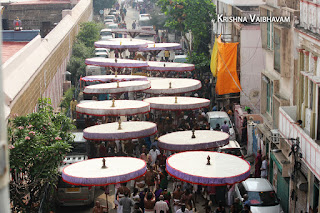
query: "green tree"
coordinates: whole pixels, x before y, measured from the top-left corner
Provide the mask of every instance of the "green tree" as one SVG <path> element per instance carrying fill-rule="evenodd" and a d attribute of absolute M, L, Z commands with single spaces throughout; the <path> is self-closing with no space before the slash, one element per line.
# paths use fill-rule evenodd
<path fill-rule="evenodd" d="M 12 179 L 10 183 L 10 197 L 14 207 L 22 212 L 38 212 L 40 198 L 47 184 L 53 185 L 56 183 L 58 175 L 58 169 L 65 155 L 71 148 L 70 143 L 73 142 L 73 137 L 70 132 L 74 127 L 69 118 L 62 114 L 58 114 L 54 113 L 49 99 L 40 99 L 38 103 L 38 112 L 32 113 L 25 116 L 19 116 L 8 121 L 8 137 L 10 152 L 10 172 Z M 29 195 L 29 201 L 25 203 L 23 197 Z"/>
<path fill-rule="evenodd" d="M 112 8 L 116 1 L 117 0 L 93 0 L 93 6 L 94 12 L 95 14 L 99 14 L 99 11 L 104 9 L 105 8 Z"/>
<path fill-rule="evenodd" d="M 168 17 L 165 26 L 178 31 L 181 32 L 187 44 L 189 58 L 189 62 L 193 63 L 201 70 L 197 70 L 200 72 L 208 70 L 208 66 L 210 59 L 209 49 L 209 45 L 211 41 L 211 21 L 216 18 L 215 7 L 211 0 L 158 0 L 157 5 L 160 6 L 162 12 Z M 186 36 L 191 32 L 192 36 L 192 40 L 190 42 L 190 37 Z"/>
<path fill-rule="evenodd" d="M 94 46 L 94 42 L 99 40 L 100 38 L 100 31 L 103 27 L 103 25 L 95 22 L 85 22 L 80 25 L 80 30 L 76 38 L 77 40 L 77 42 L 81 42 L 85 44 L 88 47 L 92 47 Z"/>

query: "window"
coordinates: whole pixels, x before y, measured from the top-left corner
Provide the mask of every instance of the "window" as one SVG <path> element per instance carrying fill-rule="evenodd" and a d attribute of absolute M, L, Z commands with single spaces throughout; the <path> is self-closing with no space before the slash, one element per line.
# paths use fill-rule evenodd
<path fill-rule="evenodd" d="M 269 82 L 271 81 L 268 79 L 267 88 L 267 105 L 266 109 L 267 113 L 270 113 L 268 114 L 272 115 L 273 99 L 272 97 L 273 95 L 273 82 Z"/>
<path fill-rule="evenodd" d="M 249 191 L 248 194 L 248 200 L 250 201 L 250 205 L 253 206 L 274 206 L 279 204 L 279 200 L 275 192 L 273 191 L 262 191 L 264 192 Z"/>
<path fill-rule="evenodd" d="M 275 29 L 274 32 L 274 69 L 279 72 L 280 72 L 280 61 L 281 63 L 280 56 L 280 35 L 281 31 L 279 29 Z"/>
<path fill-rule="evenodd" d="M 273 23 L 271 22 L 267 22 L 267 48 L 271 50 L 273 50 Z M 272 16 L 271 15 L 271 13 L 268 9 L 267 14 L 268 17 Z"/>

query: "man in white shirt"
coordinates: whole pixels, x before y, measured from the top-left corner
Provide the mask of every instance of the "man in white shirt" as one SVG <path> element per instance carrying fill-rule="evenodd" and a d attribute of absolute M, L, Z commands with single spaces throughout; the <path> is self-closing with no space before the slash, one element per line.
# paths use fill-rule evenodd
<path fill-rule="evenodd" d="M 149 154 L 151 157 L 151 166 L 154 166 L 156 162 L 158 154 L 159 155 L 160 155 L 160 151 L 158 149 L 157 150 L 155 146 L 152 146 L 152 148 L 149 153 Z"/>
<path fill-rule="evenodd" d="M 164 196 L 162 195 L 159 196 L 159 201 L 157 201 L 154 208 L 156 212 L 156 213 L 160 213 L 160 211 L 164 211 L 162 212 L 167 213 L 169 209 L 168 205 L 164 200 Z"/>
<path fill-rule="evenodd" d="M 183 206 L 182 204 L 181 208 L 176 211 L 176 213 L 189 213 L 189 211 L 184 204 Z"/>
<path fill-rule="evenodd" d="M 266 156 L 263 156 L 262 159 L 262 163 L 260 171 L 261 169 L 261 178 L 263 178 L 267 179 L 268 174 L 267 165 L 268 164 L 266 158 Z"/>

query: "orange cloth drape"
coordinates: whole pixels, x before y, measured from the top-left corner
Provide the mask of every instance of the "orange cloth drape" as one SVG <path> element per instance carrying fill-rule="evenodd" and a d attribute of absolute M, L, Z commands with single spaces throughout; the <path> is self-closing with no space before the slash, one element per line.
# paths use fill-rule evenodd
<path fill-rule="evenodd" d="M 232 93 L 237 93 L 241 91 L 242 90 L 240 84 L 236 69 L 237 61 L 237 47 L 238 43 L 225 43 L 221 42 L 221 39 L 218 39 L 217 44 L 218 42 L 218 62 L 217 73 L 216 90 L 216 94 L 220 95 Z"/>

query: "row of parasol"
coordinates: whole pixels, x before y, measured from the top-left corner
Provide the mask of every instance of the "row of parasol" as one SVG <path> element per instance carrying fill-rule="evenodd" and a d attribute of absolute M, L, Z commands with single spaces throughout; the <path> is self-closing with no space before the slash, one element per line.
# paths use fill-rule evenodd
<path fill-rule="evenodd" d="M 248 162 L 236 156 L 208 151 L 194 151 L 198 150 L 207 150 L 226 145 L 229 141 L 229 135 L 223 132 L 206 130 L 194 130 L 169 133 L 159 137 L 158 146 L 163 149 L 181 152 L 168 157 L 166 164 L 166 168 L 169 174 L 174 177 L 190 183 L 205 185 L 224 185 L 237 183 L 247 178 L 250 174 L 250 166 Z M 146 162 L 140 159 L 128 157 L 108 157 L 88 160 L 72 164 L 63 168 L 62 177 L 65 182 L 76 185 L 106 185 L 124 182 L 137 178 L 145 174 L 146 170 Z M 171 111 L 178 110 L 186 111 L 208 107 L 211 100 L 192 97 L 180 97 L 166 96 L 146 98 L 142 101 L 134 100 L 112 100 L 87 102 L 78 104 L 76 108 L 78 113 L 96 116 L 127 116 L 148 113 L 150 109 Z M 117 81 L 113 83 L 92 85 L 85 88 L 85 92 L 93 94 L 130 92 L 143 90 L 148 93 L 155 94 L 174 94 L 188 92 L 198 89 L 202 86 L 199 81 L 191 79 L 148 79 L 143 76 L 121 75 L 90 76 L 82 77 L 82 81 L 110 82 Z M 132 121 L 122 122 L 118 122 L 103 124 L 89 127 L 83 130 L 84 138 L 91 141 L 101 141 L 126 140 L 147 137 L 157 133 L 157 125 L 151 122 L 141 121 Z M 147 62 L 125 59 L 92 58 L 86 60 L 86 64 L 98 66 L 110 67 L 117 71 L 123 68 L 132 68 L 145 67 L 150 71 L 190 71 L 194 69 L 194 65 L 174 63 L 154 62 Z M 96 47 L 125 50 L 129 48 L 138 49 L 146 48 L 150 51 L 156 52 L 163 49 L 160 44 L 149 44 L 139 41 L 133 41 L 132 39 L 118 40 L 95 42 Z"/>

